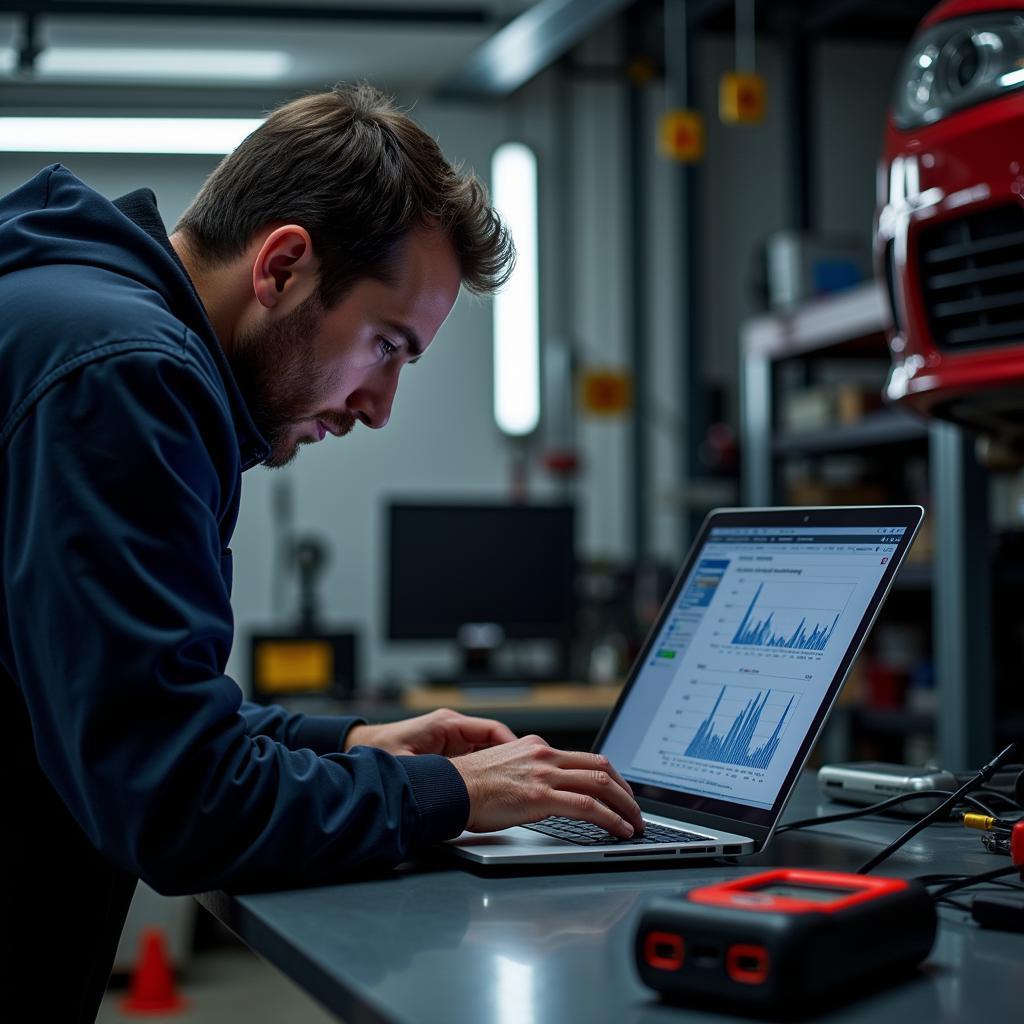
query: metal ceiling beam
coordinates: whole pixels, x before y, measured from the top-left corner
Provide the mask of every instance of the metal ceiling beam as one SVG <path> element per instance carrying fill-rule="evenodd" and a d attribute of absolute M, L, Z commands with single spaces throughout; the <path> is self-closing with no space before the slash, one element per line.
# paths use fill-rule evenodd
<path fill-rule="evenodd" d="M 266 86 L 238 87 L 181 86 L 115 85 L 77 85 L 11 78 L 0 81 L 0 107 L 6 116 L 47 116 L 60 113 L 70 113 L 79 116 L 194 116 L 199 109 L 205 116 L 228 117 L 263 117 L 269 111 L 295 98 L 295 88 Z"/>
<path fill-rule="evenodd" d="M 581 41 L 596 27 L 631 4 L 635 0 L 540 0 L 536 4 L 514 19 L 482 44 L 459 70 L 440 86 L 439 95 L 445 98 L 501 98 L 515 91 Z"/>
<path fill-rule="evenodd" d="M 814 12 L 802 18 L 800 28 L 805 33 L 814 34 L 823 32 L 840 20 L 856 13 L 866 6 L 866 0 L 825 0 L 814 5 Z"/>
<path fill-rule="evenodd" d="M 734 0 L 689 0 L 686 7 L 686 17 L 692 27 L 699 27 L 702 20 L 715 14 L 726 7 L 732 7 Z"/>
<path fill-rule="evenodd" d="M 351 5 L 254 4 L 242 5 L 226 3 L 190 3 L 173 0 L 169 2 L 121 2 L 115 0 L 0 0 L 0 15 L 10 13 L 76 17 L 88 16 L 226 19 L 253 21 L 330 22 L 351 22 L 395 24 L 480 25 L 493 21 L 490 12 L 484 8 L 408 7 L 383 4 Z"/>

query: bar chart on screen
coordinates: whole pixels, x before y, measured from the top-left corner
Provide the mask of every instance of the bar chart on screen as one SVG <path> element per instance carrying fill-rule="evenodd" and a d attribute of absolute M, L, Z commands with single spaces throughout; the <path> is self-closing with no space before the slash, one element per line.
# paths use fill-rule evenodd
<path fill-rule="evenodd" d="M 820 651 L 825 648 L 839 619 L 840 612 L 836 612 L 831 624 L 816 623 L 809 625 L 807 614 L 803 615 L 791 634 L 777 632 L 773 627 L 776 610 L 769 611 L 764 618 L 756 619 L 755 610 L 764 587 L 761 583 L 755 593 L 744 617 L 734 634 L 732 644 L 773 647 Z"/>
<path fill-rule="evenodd" d="M 716 644 L 731 647 L 760 648 L 814 654 L 825 652 L 856 588 L 855 582 L 826 582 L 808 579 L 790 580 L 745 581 L 732 587 L 720 605 L 718 623 L 711 641 Z"/>
<path fill-rule="evenodd" d="M 785 689 L 708 682 L 692 677 L 684 687 L 677 706 L 660 740 L 659 748 L 660 760 L 665 767 L 691 758 L 746 769 L 768 769 L 799 701 L 799 693 Z"/>
<path fill-rule="evenodd" d="M 781 733 L 793 704 L 794 696 L 790 696 L 770 735 L 760 745 L 755 742 L 762 716 L 772 695 L 771 689 L 748 698 L 742 711 L 732 719 L 731 726 L 726 713 L 724 725 L 719 723 L 717 733 L 715 717 L 729 688 L 723 686 L 713 707 L 684 751 L 687 756 L 753 768 L 767 768 L 778 747 Z"/>

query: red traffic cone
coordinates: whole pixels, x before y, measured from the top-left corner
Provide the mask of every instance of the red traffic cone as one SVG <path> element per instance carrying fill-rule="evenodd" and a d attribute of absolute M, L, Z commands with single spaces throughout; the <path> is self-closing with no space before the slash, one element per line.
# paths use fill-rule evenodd
<path fill-rule="evenodd" d="M 140 936 L 140 954 L 131 982 L 129 994 L 121 1002 L 119 1008 L 123 1013 L 151 1015 L 180 1012 L 187 1006 L 187 1002 L 175 989 L 174 975 L 167 953 L 163 932 L 156 928 L 145 928 Z"/>

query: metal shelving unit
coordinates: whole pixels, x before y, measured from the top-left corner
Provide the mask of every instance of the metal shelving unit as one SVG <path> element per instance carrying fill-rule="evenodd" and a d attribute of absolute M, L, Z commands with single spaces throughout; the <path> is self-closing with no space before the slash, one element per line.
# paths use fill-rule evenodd
<path fill-rule="evenodd" d="M 919 445 L 926 450 L 935 533 L 935 556 L 931 566 L 905 565 L 898 580 L 900 590 L 932 590 L 932 630 L 938 704 L 935 725 L 937 753 L 942 763 L 956 769 L 985 763 L 995 743 L 991 630 L 991 576 L 987 476 L 975 458 L 973 441 L 954 426 L 942 423 L 927 424 L 893 408 L 871 413 L 856 423 L 796 434 L 778 432 L 778 369 L 781 362 L 829 356 L 887 356 L 888 306 L 881 285 L 871 282 L 806 304 L 791 311 L 752 318 L 742 328 L 741 428 L 743 441 L 743 498 L 750 505 L 780 504 L 779 475 L 786 460 L 864 451 L 889 454 L 897 446 Z M 923 724 L 915 719 L 915 731 Z"/>
<path fill-rule="evenodd" d="M 897 410 L 888 409 L 871 413 L 855 424 L 841 425 L 817 431 L 784 432 L 777 435 L 772 443 L 773 456 L 795 455 L 862 450 L 866 448 L 880 447 L 917 440 L 924 441 L 928 436 L 928 428 L 917 418 Z"/>

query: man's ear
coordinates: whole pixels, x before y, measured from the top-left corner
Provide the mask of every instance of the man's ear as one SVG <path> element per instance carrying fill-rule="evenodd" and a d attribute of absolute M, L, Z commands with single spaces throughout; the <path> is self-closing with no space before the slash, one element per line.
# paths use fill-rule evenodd
<path fill-rule="evenodd" d="M 294 224 L 286 224 L 272 230 L 262 242 L 252 268 L 252 290 L 260 305 L 281 314 L 290 312 L 315 293 L 319 276 L 319 263 L 314 253 L 311 238 L 305 228 Z"/>

